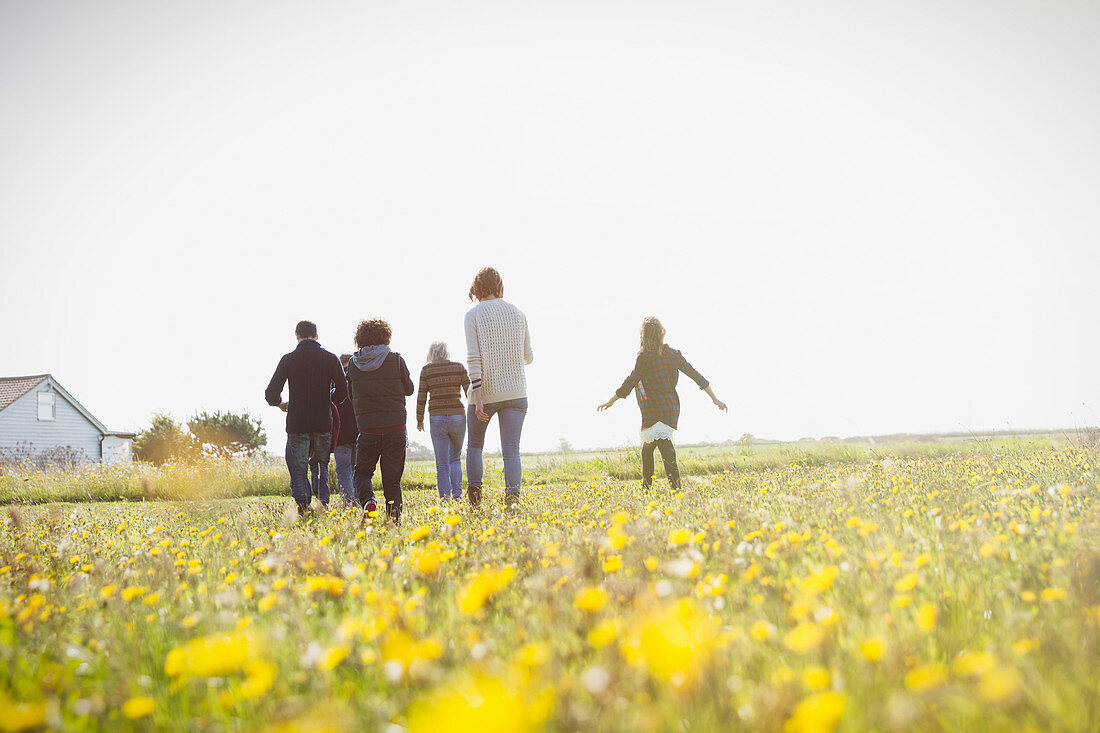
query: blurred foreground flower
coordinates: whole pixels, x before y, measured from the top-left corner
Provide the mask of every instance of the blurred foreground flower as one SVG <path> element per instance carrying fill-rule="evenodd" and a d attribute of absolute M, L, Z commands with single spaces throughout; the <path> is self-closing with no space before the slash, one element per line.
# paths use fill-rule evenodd
<path fill-rule="evenodd" d="M 549 716 L 553 703 L 552 691 L 546 690 L 529 701 L 512 685 L 494 677 L 478 675 L 472 678 L 459 681 L 443 688 L 423 702 L 415 704 L 409 714 L 408 729 L 413 733 L 447 731 L 458 733 L 524 733 L 537 730 Z"/>
<path fill-rule="evenodd" d="M 643 667 L 656 678 L 678 689 L 688 689 L 697 681 L 711 658 L 719 640 L 719 622 L 702 611 L 696 603 L 689 598 L 682 598 L 676 602 L 660 608 L 641 619 L 620 646 L 624 656 L 632 664 Z"/>
<path fill-rule="evenodd" d="M 846 706 L 846 699 L 843 694 L 832 692 L 828 692 L 813 695 L 803 700 L 797 705 L 791 718 L 785 723 L 784 728 L 785 733 L 827 733 L 832 730 L 844 713 Z"/>
<path fill-rule="evenodd" d="M 169 677 L 186 676 L 214 676 L 236 671 L 255 658 L 258 652 L 258 645 L 253 635 L 247 632 L 240 631 L 228 634 L 215 634 L 194 639 L 168 653 L 165 663 L 165 672 Z"/>
<path fill-rule="evenodd" d="M 515 568 L 508 566 L 498 569 L 487 568 L 477 575 L 461 593 L 459 597 L 459 606 L 463 613 L 471 615 L 480 610 L 489 599 L 509 584 L 515 575 Z"/>

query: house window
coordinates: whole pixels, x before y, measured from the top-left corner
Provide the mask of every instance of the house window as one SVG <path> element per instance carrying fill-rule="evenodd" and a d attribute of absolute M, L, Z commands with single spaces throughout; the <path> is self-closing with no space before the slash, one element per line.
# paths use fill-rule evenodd
<path fill-rule="evenodd" d="M 51 421 L 55 420 L 55 394 L 52 392 L 45 391 L 37 393 L 38 405 L 38 419 L 44 421 Z"/>

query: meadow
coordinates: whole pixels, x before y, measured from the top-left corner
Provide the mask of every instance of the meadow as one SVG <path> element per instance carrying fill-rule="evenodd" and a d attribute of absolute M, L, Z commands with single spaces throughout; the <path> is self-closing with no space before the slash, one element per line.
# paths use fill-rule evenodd
<path fill-rule="evenodd" d="M 0 478 L 6 514 L 0 540 L 0 730 L 412 730 L 529 731 L 540 730 L 1096 730 L 1100 725 L 1100 678 L 1094 670 L 1100 643 L 1100 503 L 1095 451 L 1063 442 L 1003 440 L 968 444 L 685 450 L 681 467 L 691 476 L 677 493 L 662 482 L 642 493 L 633 454 L 531 458 L 520 511 L 502 513 L 499 466 L 490 471 L 484 507 L 440 503 L 431 490 L 409 491 L 400 528 L 341 510 L 298 525 L 285 497 L 236 495 L 228 483 L 204 494 L 202 478 L 176 479 L 177 500 L 48 502 L 49 477 L 26 481 L 22 504 L 12 474 Z"/>

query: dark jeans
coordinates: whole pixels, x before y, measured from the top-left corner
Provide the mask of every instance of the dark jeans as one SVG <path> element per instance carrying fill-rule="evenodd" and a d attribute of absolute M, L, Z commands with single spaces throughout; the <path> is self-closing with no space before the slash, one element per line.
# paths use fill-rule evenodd
<path fill-rule="evenodd" d="M 285 458 L 290 476 L 291 495 L 297 504 L 300 516 L 309 512 L 312 491 L 309 474 L 309 465 L 311 461 L 316 462 L 319 470 L 327 479 L 328 471 L 328 457 L 331 444 L 331 433 L 290 433 L 287 437 Z M 326 481 L 322 501 L 326 505 L 329 497 Z"/>
<path fill-rule="evenodd" d="M 381 475 L 387 515 L 394 521 L 399 521 L 402 509 L 401 480 L 405 464 L 407 441 L 407 430 L 401 430 L 383 434 L 359 433 L 356 445 L 353 481 L 357 503 L 364 508 L 368 502 L 374 501 L 373 476 L 377 466 L 381 463 Z"/>
<path fill-rule="evenodd" d="M 666 438 L 655 441 L 644 444 L 642 448 L 642 460 L 643 488 L 649 488 L 652 484 L 654 469 L 654 455 L 655 449 L 659 449 L 663 460 L 666 475 L 672 488 L 680 489 L 680 476 L 678 468 L 675 448 L 672 442 Z"/>
<path fill-rule="evenodd" d="M 485 404 L 484 409 L 491 419 L 495 413 L 498 418 L 505 483 L 505 498 L 518 497 L 522 479 L 522 468 L 519 448 L 522 429 L 528 407 L 528 399 L 518 399 Z M 488 423 L 477 419 L 475 403 L 468 406 L 468 429 L 467 462 L 468 488 L 478 490 L 471 493 L 471 502 L 480 502 L 480 491 L 483 481 L 483 453 Z"/>

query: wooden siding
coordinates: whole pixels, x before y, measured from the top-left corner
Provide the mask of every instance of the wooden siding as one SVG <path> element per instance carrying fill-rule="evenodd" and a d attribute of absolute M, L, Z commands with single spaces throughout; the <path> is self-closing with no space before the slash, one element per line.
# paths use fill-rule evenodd
<path fill-rule="evenodd" d="M 46 390 L 51 380 L 46 380 L 0 412 L 0 448 L 13 449 L 29 443 L 32 451 L 39 453 L 57 448 L 69 447 L 82 453 L 90 461 L 100 461 L 100 430 L 92 423 L 57 390 L 53 390 L 55 397 L 55 421 L 39 421 L 37 414 L 37 393 Z"/>

